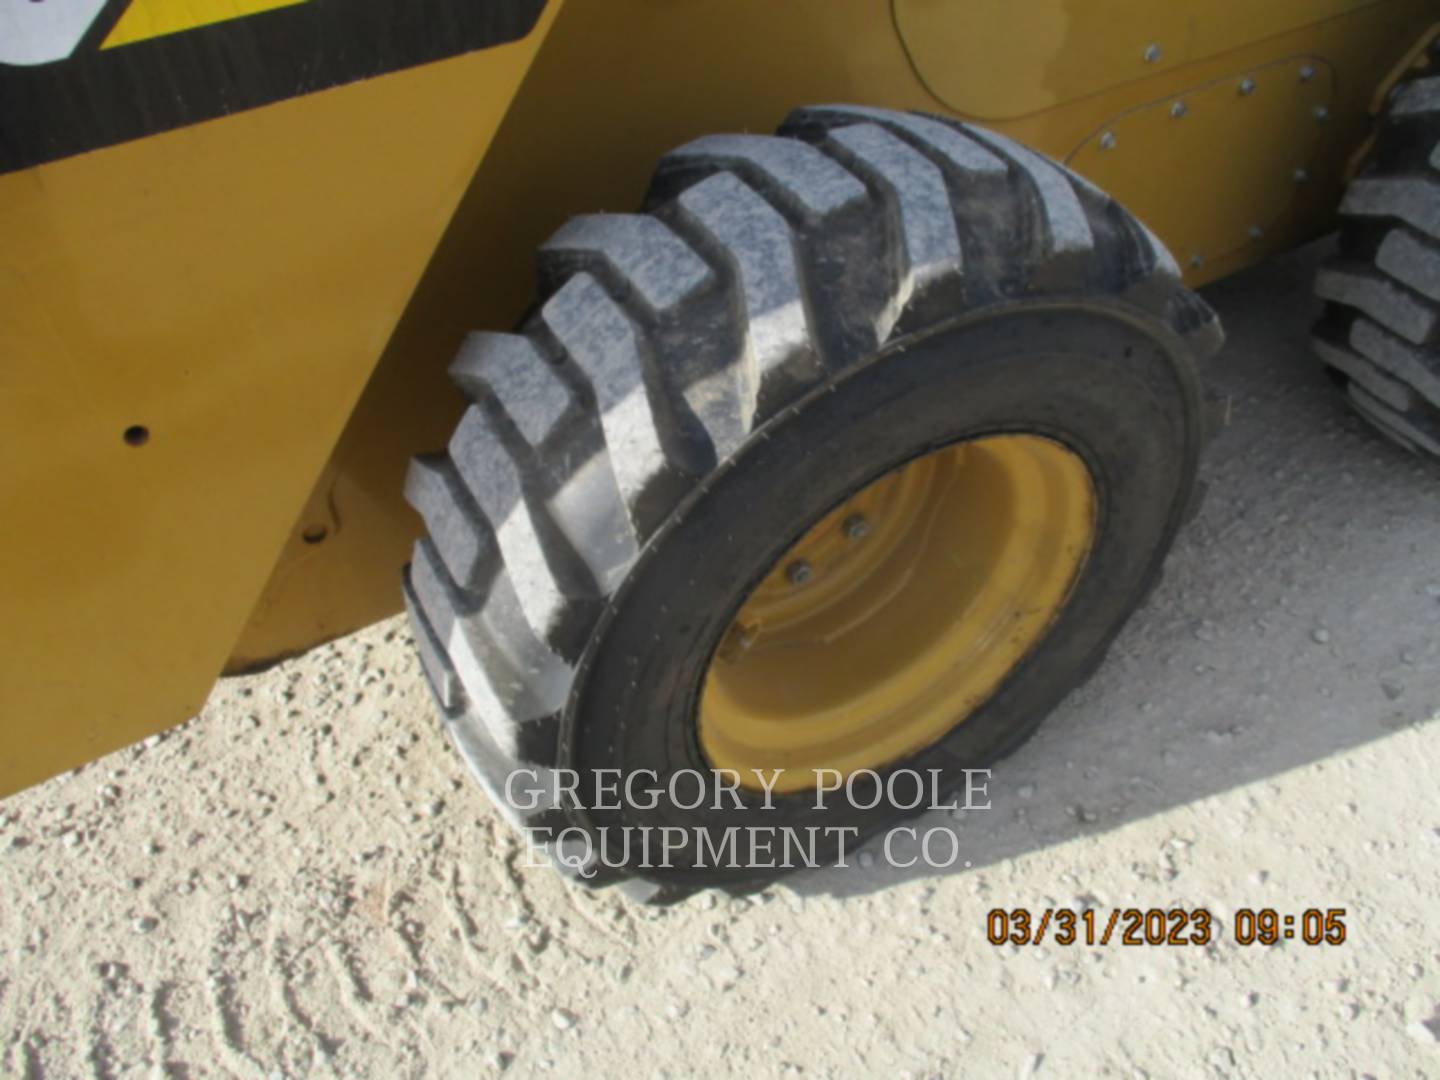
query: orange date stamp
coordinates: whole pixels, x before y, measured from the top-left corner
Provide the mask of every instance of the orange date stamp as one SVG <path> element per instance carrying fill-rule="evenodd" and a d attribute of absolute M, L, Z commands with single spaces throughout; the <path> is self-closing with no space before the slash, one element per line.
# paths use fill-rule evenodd
<path fill-rule="evenodd" d="M 1087 946 L 1206 946 L 1216 939 L 1217 921 L 1208 909 L 1143 908 L 1112 908 L 1108 914 L 1093 909 L 1047 908 L 1039 910 L 994 908 L 987 914 L 986 937 L 993 945 L 1040 945 L 1048 941 L 1060 946 L 1080 945 Z M 1238 908 L 1231 923 L 1233 941 L 1240 945 L 1274 945 L 1293 940 L 1310 946 L 1339 945 L 1347 939 L 1346 908 L 1309 908 L 1298 914 L 1283 914 L 1272 908 Z"/>

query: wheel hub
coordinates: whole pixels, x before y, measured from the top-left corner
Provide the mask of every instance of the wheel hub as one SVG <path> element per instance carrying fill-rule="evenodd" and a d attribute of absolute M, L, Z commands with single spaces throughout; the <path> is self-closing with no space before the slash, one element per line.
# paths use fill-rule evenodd
<path fill-rule="evenodd" d="M 998 435 L 956 444 L 915 460 L 868 485 L 822 518 L 782 557 L 741 606 L 707 671 L 699 712 L 699 742 L 712 767 L 736 771 L 743 787 L 761 789 L 759 771 L 784 770 L 773 789 L 787 793 L 813 787 L 822 768 L 846 775 L 895 763 L 937 742 L 984 703 L 1042 638 L 1065 604 L 1094 539 L 1097 503 L 1088 469 L 1074 451 L 1037 435 Z"/>

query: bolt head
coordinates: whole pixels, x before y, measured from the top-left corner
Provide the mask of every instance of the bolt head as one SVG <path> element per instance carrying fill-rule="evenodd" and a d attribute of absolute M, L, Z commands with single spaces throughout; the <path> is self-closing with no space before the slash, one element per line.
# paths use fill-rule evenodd
<path fill-rule="evenodd" d="M 1154 63 L 1160 60 L 1163 55 L 1163 51 L 1158 43 L 1152 43 L 1147 45 L 1142 55 L 1145 62 L 1150 63 Z"/>
<path fill-rule="evenodd" d="M 1190 263 L 1190 267 L 1198 269 L 1203 265 L 1204 261 L 1203 257 L 1200 253 L 1196 253 L 1191 256 Z"/>
<path fill-rule="evenodd" d="M 1238 87 L 1239 93 L 1243 96 L 1248 96 L 1254 93 L 1257 87 L 1254 80 L 1248 77 L 1241 80 Z"/>
<path fill-rule="evenodd" d="M 863 514 L 856 513 L 848 516 L 842 524 L 843 535 L 848 539 L 854 541 L 860 540 L 867 536 L 870 530 L 870 524 Z"/>
<path fill-rule="evenodd" d="M 1300 69 L 1299 73 L 1299 77 L 1301 81 L 1307 82 L 1313 79 L 1316 74 L 1315 66 L 1307 64 Z"/>
<path fill-rule="evenodd" d="M 1170 114 L 1176 118 L 1183 118 L 1188 112 L 1188 106 L 1182 101 L 1176 101 L 1171 105 Z"/>
<path fill-rule="evenodd" d="M 1314 107 L 1313 114 L 1316 120 L 1323 123 L 1329 118 L 1329 111 L 1327 107 L 1323 105 Z"/>
<path fill-rule="evenodd" d="M 786 567 L 786 579 L 793 585 L 803 585 L 809 582 L 814 576 L 814 570 L 810 563 L 803 559 L 796 559 Z"/>
<path fill-rule="evenodd" d="M 1103 150 L 1112 150 L 1116 146 L 1117 140 L 1115 136 L 1112 132 L 1104 132 L 1099 141 L 1100 148 Z"/>
<path fill-rule="evenodd" d="M 1302 167 L 1294 169 L 1293 177 L 1296 183 L 1306 183 L 1309 179 L 1309 171 Z"/>
<path fill-rule="evenodd" d="M 1252 240 L 1258 240 L 1264 237 L 1264 230 L 1260 225 L 1256 224 L 1249 227 L 1249 235 Z"/>

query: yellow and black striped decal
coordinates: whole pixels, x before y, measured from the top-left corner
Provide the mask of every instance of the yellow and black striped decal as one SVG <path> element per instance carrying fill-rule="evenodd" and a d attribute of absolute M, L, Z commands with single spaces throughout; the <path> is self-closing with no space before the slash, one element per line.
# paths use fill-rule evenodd
<path fill-rule="evenodd" d="M 521 39 L 535 26 L 546 0 L 0 0 L 0 172 L 7 172 L 389 72 Z"/>

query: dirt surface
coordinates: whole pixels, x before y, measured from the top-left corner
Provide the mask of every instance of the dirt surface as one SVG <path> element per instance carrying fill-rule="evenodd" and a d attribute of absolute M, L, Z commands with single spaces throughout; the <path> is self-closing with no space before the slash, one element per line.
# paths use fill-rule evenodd
<path fill-rule="evenodd" d="M 898 870 L 869 850 L 850 868 L 805 873 L 746 901 L 706 895 L 662 911 L 572 889 L 528 860 L 442 738 L 402 621 L 390 621 L 263 675 L 223 683 L 193 723 L 0 804 L 0 1073 L 13 1076 L 370 1077 L 511 1075 L 992 1076 L 1440 1076 L 1440 802 L 1434 795 L 1440 752 L 1440 475 L 1373 436 L 1341 403 L 1305 350 L 1313 251 L 1259 268 L 1208 291 L 1231 335 L 1210 373 L 1232 411 L 1205 464 L 1210 495 L 1172 554 L 1164 582 L 1120 637 L 1107 663 L 991 781 L 992 809 L 920 822 L 958 829 L 970 868 Z M 984 937 L 988 909 L 1050 906 L 1211 908 L 1217 937 L 1210 947 L 991 946 Z M 1345 907 L 1350 940 L 1338 946 L 1236 944 L 1235 910 Z"/>

